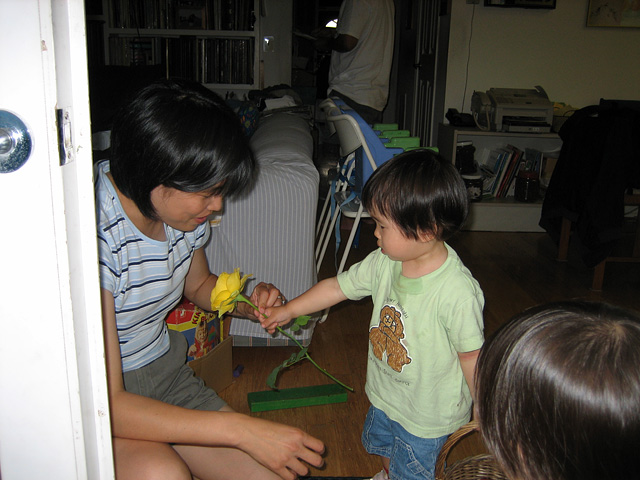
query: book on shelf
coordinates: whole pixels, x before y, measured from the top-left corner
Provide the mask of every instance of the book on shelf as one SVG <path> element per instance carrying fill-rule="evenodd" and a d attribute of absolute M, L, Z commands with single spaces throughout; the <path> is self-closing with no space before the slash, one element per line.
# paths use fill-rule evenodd
<path fill-rule="evenodd" d="M 179 1 L 176 10 L 176 28 L 181 29 L 204 29 L 208 27 L 207 16 L 207 12 L 204 1 L 191 1 L 187 2 L 183 1 Z"/>
<path fill-rule="evenodd" d="M 109 65 L 163 65 L 170 76 L 180 77 L 204 83 L 231 84 L 254 84 L 254 38 L 199 38 L 195 36 L 163 37 L 141 37 L 111 36 L 109 40 Z"/>
<path fill-rule="evenodd" d="M 150 37 L 127 37 L 113 36 L 109 38 L 109 64 L 114 65 L 135 66 L 154 65 L 160 63 L 157 58 L 158 44 L 157 39 Z"/>
<path fill-rule="evenodd" d="M 486 195 L 493 196 L 494 187 L 497 181 L 499 173 L 500 157 L 500 152 L 495 149 L 484 148 L 478 156 L 478 164 L 480 171 L 483 176 L 483 193 Z"/>
<path fill-rule="evenodd" d="M 488 165 L 479 164 L 479 169 L 482 176 L 483 182 L 483 195 L 489 196 L 492 189 L 493 184 L 495 181 L 496 176 L 492 169 L 487 166 Z"/>
<path fill-rule="evenodd" d="M 502 147 L 499 149 L 500 153 L 500 161 L 498 174 L 497 179 L 492 193 L 494 197 L 498 197 L 498 196 L 509 166 L 512 154 L 510 150 L 505 147 Z"/>
<path fill-rule="evenodd" d="M 517 173 L 523 164 L 523 156 L 524 152 L 515 146 L 509 144 L 502 147 L 491 149 L 484 149 L 479 156 L 479 165 L 484 181 L 484 193 L 489 196 L 500 198 L 506 197 L 512 189 L 512 186 Z"/>
<path fill-rule="evenodd" d="M 510 156 L 509 165 L 506 173 L 496 195 L 497 198 L 504 198 L 508 195 L 515 178 L 522 165 L 523 157 L 524 152 L 515 146 L 509 144 L 505 148 L 511 151 Z"/>
<path fill-rule="evenodd" d="M 109 18 L 109 25 L 114 28 L 167 29 L 190 29 L 252 31 L 255 23 L 254 0 L 152 0 L 148 1 L 132 0 L 110 0 L 108 12 Z"/>

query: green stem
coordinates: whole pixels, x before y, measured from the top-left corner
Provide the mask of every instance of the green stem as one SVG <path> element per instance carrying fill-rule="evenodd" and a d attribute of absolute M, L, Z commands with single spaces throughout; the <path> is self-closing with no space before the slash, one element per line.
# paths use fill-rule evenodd
<path fill-rule="evenodd" d="M 319 365 L 318 365 L 306 351 L 304 357 L 308 359 L 317 369 L 330 378 L 335 382 L 344 388 L 352 392 L 354 391 L 354 389 L 340 381 Z M 276 326 L 276 328 L 279 332 L 283 334 L 296 343 L 296 344 L 301 350 L 304 349 L 303 345 L 294 337 L 279 326 Z M 246 303 L 257 311 L 260 311 L 253 303 L 241 294 L 237 294 L 239 295 L 235 298 L 239 301 L 242 301 Z M 264 318 L 269 318 L 264 314 L 262 314 Z"/>
<path fill-rule="evenodd" d="M 351 387 L 346 385 L 340 381 L 327 371 L 315 362 L 309 354 L 305 351 L 305 357 L 319 370 L 334 381 L 340 385 L 344 388 L 352 392 L 355 390 Z M 304 348 L 294 337 L 287 332 L 282 329 L 281 327 L 277 326 L 277 330 L 291 339 L 302 349 Z"/>

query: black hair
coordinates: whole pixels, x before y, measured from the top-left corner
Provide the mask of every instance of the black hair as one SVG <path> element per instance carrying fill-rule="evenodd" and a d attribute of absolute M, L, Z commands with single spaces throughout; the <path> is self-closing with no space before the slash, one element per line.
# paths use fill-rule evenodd
<path fill-rule="evenodd" d="M 640 318 L 637 313 L 607 304 L 581 301 L 565 301 L 534 307 L 518 315 L 498 330 L 482 348 L 476 368 L 476 409 L 483 439 L 509 477 L 536 480 L 592 480 L 640 478 L 640 343 Z"/>
<path fill-rule="evenodd" d="M 386 162 L 374 171 L 363 189 L 363 205 L 369 212 L 374 211 L 394 222 L 407 238 L 418 239 L 422 233 L 432 233 L 437 239 L 445 241 L 460 229 L 468 213 L 468 195 L 463 181 L 455 167 L 441 156 L 428 149 L 418 149 L 400 154 Z"/>
<path fill-rule="evenodd" d="M 239 192 L 251 183 L 255 168 L 246 137 L 243 132 L 238 118 L 219 96 L 198 83 L 179 79 L 163 79 L 144 87 L 127 102 L 115 116 L 111 134 L 111 145 L 110 170 L 115 183 L 119 190 L 134 202 L 143 215 L 156 220 L 157 214 L 151 202 L 151 191 L 160 185 L 187 192 L 207 192 L 211 194 L 226 196 Z"/>

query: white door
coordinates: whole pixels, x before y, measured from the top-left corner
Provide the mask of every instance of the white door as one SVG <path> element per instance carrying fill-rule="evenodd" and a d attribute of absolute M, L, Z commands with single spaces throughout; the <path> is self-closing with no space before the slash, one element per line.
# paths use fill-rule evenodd
<path fill-rule="evenodd" d="M 114 479 L 100 314 L 92 175 L 83 0 L 0 0 L 0 111 L 14 114 L 28 127 L 31 140 L 31 153 L 19 169 L 25 144 L 6 123 L 6 114 L 0 129 L 0 168 L 0 199 L 0 475 L 3 480 L 24 479 Z M 59 154 L 56 121 L 57 112 L 65 130 L 66 153 Z"/>

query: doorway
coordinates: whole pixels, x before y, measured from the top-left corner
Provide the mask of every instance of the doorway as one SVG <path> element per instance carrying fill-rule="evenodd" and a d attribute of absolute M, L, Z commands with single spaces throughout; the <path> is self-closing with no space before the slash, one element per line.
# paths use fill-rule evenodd
<path fill-rule="evenodd" d="M 422 146 L 434 145 L 437 138 L 437 127 L 444 114 L 444 101 L 446 82 L 446 71 L 451 9 L 450 0 L 396 0 L 396 41 L 394 57 L 394 65 L 391 98 L 396 104 L 387 106 L 387 111 L 393 112 L 392 118 L 404 129 L 410 130 L 411 135 L 420 137 Z"/>

